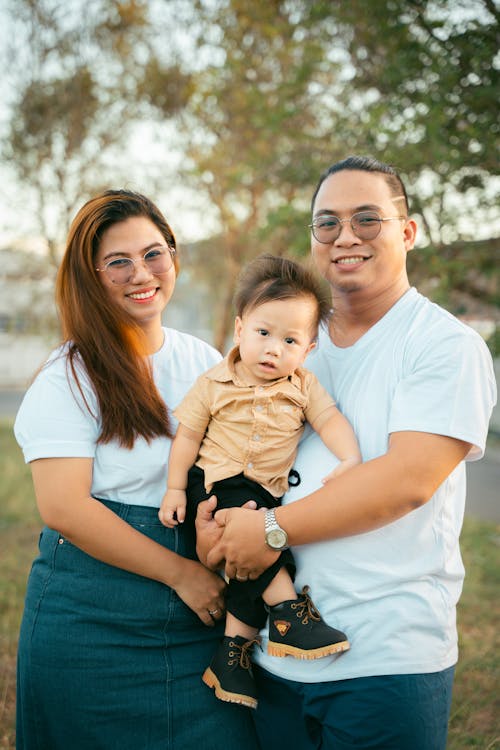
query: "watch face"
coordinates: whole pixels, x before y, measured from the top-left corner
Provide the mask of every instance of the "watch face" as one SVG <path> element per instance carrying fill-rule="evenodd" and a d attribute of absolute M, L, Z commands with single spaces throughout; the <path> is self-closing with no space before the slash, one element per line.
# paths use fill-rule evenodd
<path fill-rule="evenodd" d="M 267 533 L 266 537 L 266 541 L 269 546 L 274 549 L 279 550 L 284 548 L 287 544 L 287 536 L 285 532 L 281 529 L 273 529 Z"/>

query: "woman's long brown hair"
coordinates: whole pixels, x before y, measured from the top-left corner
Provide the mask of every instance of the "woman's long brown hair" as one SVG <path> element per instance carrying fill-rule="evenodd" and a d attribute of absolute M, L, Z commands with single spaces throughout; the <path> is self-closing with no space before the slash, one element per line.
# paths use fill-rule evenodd
<path fill-rule="evenodd" d="M 71 225 L 64 256 L 57 276 L 56 297 L 64 338 L 68 343 L 68 364 L 89 411 L 78 372 L 78 360 L 82 361 L 97 396 L 102 428 L 97 442 L 105 443 L 115 439 L 124 447 L 132 448 L 137 437 L 143 437 L 148 441 L 159 436 L 173 437 L 167 408 L 155 385 L 144 336 L 139 326 L 129 317 L 106 295 L 95 268 L 95 259 L 103 233 L 111 226 L 132 217 L 144 216 L 153 222 L 160 231 L 169 247 L 176 249 L 175 238 L 163 215 L 151 201 L 140 194 L 125 190 L 110 190 L 88 201 L 79 211 Z M 179 270 L 174 256 L 175 271 Z"/>

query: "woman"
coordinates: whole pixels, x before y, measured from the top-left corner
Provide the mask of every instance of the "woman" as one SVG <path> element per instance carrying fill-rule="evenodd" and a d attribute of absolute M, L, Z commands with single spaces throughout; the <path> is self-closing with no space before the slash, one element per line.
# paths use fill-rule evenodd
<path fill-rule="evenodd" d="M 85 204 L 74 219 L 58 276 L 56 294 L 65 342 L 51 357 L 28 390 L 16 420 L 15 434 L 31 467 L 39 512 L 46 525 L 40 537 L 40 553 L 31 570 L 19 643 L 17 749 L 60 750 L 149 750 L 235 747 L 254 750 L 257 746 L 247 709 L 222 703 L 201 682 L 200 675 L 222 633 L 219 623 L 224 614 L 223 581 L 195 560 L 193 537 L 188 526 L 168 530 L 156 517 L 166 485 L 166 468 L 174 424 L 170 413 L 199 374 L 221 358 L 215 350 L 194 337 L 161 326 L 161 316 L 173 293 L 178 265 L 174 234 L 158 209 L 142 195 L 123 190 L 106 192 Z"/>

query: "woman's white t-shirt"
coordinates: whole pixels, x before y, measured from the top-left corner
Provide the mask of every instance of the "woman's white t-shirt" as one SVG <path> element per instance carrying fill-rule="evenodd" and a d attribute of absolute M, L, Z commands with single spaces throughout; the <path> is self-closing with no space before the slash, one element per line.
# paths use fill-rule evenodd
<path fill-rule="evenodd" d="M 105 444 L 97 444 L 100 428 L 99 412 L 94 391 L 82 368 L 81 384 L 91 413 L 85 404 L 68 366 L 64 346 L 53 353 L 27 392 L 17 415 L 14 428 L 16 437 L 23 451 L 26 462 L 49 457 L 85 457 L 93 459 L 93 472 L 91 494 L 96 497 L 128 504 L 159 507 L 166 489 L 167 470 L 171 441 L 167 438 L 156 438 L 149 443 L 142 438 L 137 439 L 132 450 L 121 447 L 115 440 Z M 170 411 L 177 406 L 198 376 L 221 359 L 220 353 L 196 337 L 168 328 L 164 328 L 165 337 L 163 347 L 151 357 L 155 382 Z M 174 417 L 170 415 L 175 430 L 177 423 Z"/>

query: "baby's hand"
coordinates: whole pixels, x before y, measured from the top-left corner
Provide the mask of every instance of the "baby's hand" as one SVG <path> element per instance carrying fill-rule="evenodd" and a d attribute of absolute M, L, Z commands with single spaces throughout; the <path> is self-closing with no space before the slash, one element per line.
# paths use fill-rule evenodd
<path fill-rule="evenodd" d="M 351 456 L 344 460 L 339 462 L 339 463 L 334 470 L 321 480 L 322 484 L 325 484 L 332 479 L 339 476 L 347 471 L 351 468 L 357 465 L 362 462 L 361 456 Z"/>
<path fill-rule="evenodd" d="M 168 489 L 162 501 L 158 515 L 161 522 L 166 526 L 173 529 L 179 523 L 183 523 L 185 519 L 187 499 L 185 490 L 175 489 Z"/>

